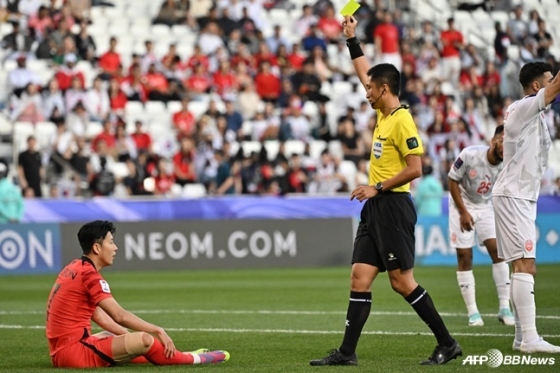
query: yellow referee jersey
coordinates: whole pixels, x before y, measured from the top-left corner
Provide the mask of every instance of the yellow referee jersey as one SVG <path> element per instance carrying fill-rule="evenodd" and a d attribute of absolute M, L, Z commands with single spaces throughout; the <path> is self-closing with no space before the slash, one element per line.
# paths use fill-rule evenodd
<path fill-rule="evenodd" d="M 406 108 L 401 107 L 385 118 L 381 111 L 377 109 L 377 124 L 374 132 L 370 159 L 369 178 L 369 185 L 373 185 L 391 178 L 403 170 L 406 166 L 405 157 L 409 155 L 423 155 L 423 146 L 417 130 L 416 126 L 410 113 Z M 410 183 L 406 184 L 391 190 L 395 192 L 408 192 L 410 189 Z"/>

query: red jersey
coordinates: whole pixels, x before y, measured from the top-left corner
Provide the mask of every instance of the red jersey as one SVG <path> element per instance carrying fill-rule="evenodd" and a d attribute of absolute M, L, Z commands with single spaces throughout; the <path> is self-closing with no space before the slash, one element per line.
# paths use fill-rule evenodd
<path fill-rule="evenodd" d="M 86 335 L 91 335 L 91 327 L 90 320 L 99 302 L 112 296 L 108 284 L 99 273 L 90 259 L 85 257 L 73 261 L 60 272 L 49 296 L 46 313 L 46 333 L 49 343 L 50 355 L 54 356 L 59 350 L 78 342 Z"/>
<path fill-rule="evenodd" d="M 196 93 L 206 93 L 206 91 L 210 88 L 212 83 L 209 77 L 205 76 L 191 75 L 185 82 L 185 86 L 186 84 L 187 88 Z"/>
<path fill-rule="evenodd" d="M 223 95 L 232 91 L 236 89 L 237 85 L 237 80 L 236 75 L 230 72 L 225 74 L 219 71 L 213 75 L 214 84 L 217 88 L 217 92 L 219 95 Z"/>
<path fill-rule="evenodd" d="M 442 58 L 451 57 L 459 57 L 460 53 L 458 49 L 455 47 L 454 43 L 457 42 L 463 43 L 463 37 L 461 33 L 455 30 L 449 30 L 441 32 L 441 39 L 443 47 L 441 54 Z"/>
<path fill-rule="evenodd" d="M 382 53 L 387 54 L 399 53 L 399 32 L 397 27 L 393 24 L 381 24 L 376 27 L 374 33 L 374 38 L 381 38 L 381 49 Z"/>
<path fill-rule="evenodd" d="M 126 96 L 120 89 L 118 93 L 115 97 L 110 97 L 110 106 L 112 110 L 124 109 L 128 100 L 127 96 Z"/>
<path fill-rule="evenodd" d="M 93 139 L 92 144 L 92 148 L 96 153 L 98 150 L 98 143 L 102 140 L 104 140 L 109 148 L 111 149 L 115 147 L 116 141 L 115 137 L 112 133 L 108 133 L 104 131 L 100 133 Z"/>
<path fill-rule="evenodd" d="M 174 125 L 181 133 L 190 135 L 194 132 L 195 128 L 195 118 L 193 114 L 189 112 L 180 111 L 173 114 L 172 120 Z"/>
<path fill-rule="evenodd" d="M 333 18 L 321 18 L 318 23 L 319 28 L 327 38 L 332 39 L 338 37 L 342 31 L 342 27 L 340 23 L 337 19 Z"/>
<path fill-rule="evenodd" d="M 105 71 L 112 74 L 115 73 L 121 64 L 121 61 L 119 53 L 108 51 L 99 58 L 98 65 Z"/>
<path fill-rule="evenodd" d="M 149 134 L 145 133 L 138 133 L 136 132 L 130 135 L 131 137 L 134 141 L 138 150 L 142 150 L 147 149 L 151 146 L 152 140 Z"/>
<path fill-rule="evenodd" d="M 257 93 L 264 99 L 277 99 L 281 92 L 281 84 L 279 78 L 274 75 L 270 73 L 266 74 L 262 73 L 258 73 L 255 78 L 255 84 Z"/>

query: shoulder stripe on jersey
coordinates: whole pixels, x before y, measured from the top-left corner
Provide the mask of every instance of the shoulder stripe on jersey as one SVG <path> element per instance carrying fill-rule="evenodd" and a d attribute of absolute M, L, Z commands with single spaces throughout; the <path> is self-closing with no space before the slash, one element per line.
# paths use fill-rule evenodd
<path fill-rule="evenodd" d="M 90 349 L 103 360 L 108 363 L 112 365 L 112 366 L 116 366 L 117 365 L 115 361 L 113 359 L 97 349 L 94 345 L 89 344 L 83 341 L 80 341 L 80 343 Z"/>

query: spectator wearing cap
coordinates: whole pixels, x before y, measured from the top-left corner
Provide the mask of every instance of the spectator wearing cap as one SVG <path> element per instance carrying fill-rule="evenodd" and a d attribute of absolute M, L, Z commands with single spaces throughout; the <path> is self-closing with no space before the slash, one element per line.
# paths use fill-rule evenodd
<path fill-rule="evenodd" d="M 16 21 L 11 21 L 13 28 L 12 32 L 4 36 L 1 43 L 2 48 L 7 50 L 8 56 L 12 58 L 18 58 L 21 54 L 19 53 L 30 53 L 32 45 L 34 41 L 28 34 L 27 32 L 21 30 L 20 24 Z"/>
<path fill-rule="evenodd" d="M 115 73 L 121 64 L 121 59 L 120 54 L 116 51 L 117 43 L 117 39 L 111 36 L 109 50 L 102 55 L 99 59 L 98 64 L 102 71 L 101 77 L 105 80 L 109 80 Z"/>
<path fill-rule="evenodd" d="M 83 73 L 76 68 L 75 65 L 77 61 L 77 57 L 73 54 L 66 54 L 64 57 L 64 65 L 60 66 L 55 76 L 59 84 L 60 89 L 64 91 L 70 88 L 73 78 L 77 78 L 80 84 L 80 88 L 84 89 L 85 85 L 85 79 Z"/>
<path fill-rule="evenodd" d="M 442 48 L 441 52 L 442 60 L 442 76 L 451 83 L 454 87 L 458 87 L 459 79 L 461 71 L 461 65 L 460 52 L 464 49 L 463 36 L 454 26 L 455 22 L 453 18 L 449 18 L 447 22 L 448 24 L 448 29 L 441 32 L 441 36 Z"/>
<path fill-rule="evenodd" d="M 16 94 L 19 94 L 28 84 L 42 85 L 42 82 L 38 75 L 26 67 L 26 57 L 24 54 L 20 54 L 17 58 L 17 67 L 8 73 L 8 80 L 10 88 L 15 91 Z"/>
<path fill-rule="evenodd" d="M 21 94 L 21 98 L 14 97 L 12 105 L 13 109 L 11 117 L 14 121 L 29 122 L 36 124 L 37 122 L 41 122 L 45 120 L 42 109 L 42 99 L 37 86 L 31 83 L 29 83 Z"/>
<path fill-rule="evenodd" d="M 8 173 L 8 167 L 4 162 L 0 162 L 0 224 L 5 224 L 10 223 L 12 224 L 20 222 L 23 217 L 24 211 L 24 204 L 21 190 L 7 177 Z"/>
<path fill-rule="evenodd" d="M 33 196 L 38 197 L 42 197 L 41 184 L 45 177 L 45 170 L 42 164 L 42 158 L 36 147 L 37 143 L 34 136 L 29 136 L 27 140 L 27 149 L 19 154 L 18 161 L 18 174 L 20 185 L 23 190 L 29 189 L 33 191 Z"/>

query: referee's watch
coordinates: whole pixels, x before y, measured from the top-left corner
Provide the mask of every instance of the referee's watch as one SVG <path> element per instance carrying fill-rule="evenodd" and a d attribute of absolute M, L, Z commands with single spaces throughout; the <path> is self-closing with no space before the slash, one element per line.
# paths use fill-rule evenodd
<path fill-rule="evenodd" d="M 383 191 L 383 186 L 382 182 L 378 182 L 375 186 L 375 189 L 380 193 L 384 192 Z"/>

